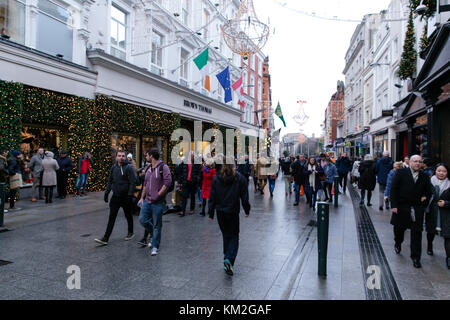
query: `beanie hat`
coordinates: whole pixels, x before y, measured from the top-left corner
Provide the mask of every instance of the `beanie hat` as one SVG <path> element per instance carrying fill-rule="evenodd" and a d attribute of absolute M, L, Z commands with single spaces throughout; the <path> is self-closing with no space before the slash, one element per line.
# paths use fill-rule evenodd
<path fill-rule="evenodd" d="M 13 149 L 12 154 L 15 158 L 16 157 L 20 155 L 22 153 L 20 151 L 14 150 Z"/>
<path fill-rule="evenodd" d="M 129 158 L 133 159 L 133 156 L 130 152 L 127 156 L 127 158 Z"/>

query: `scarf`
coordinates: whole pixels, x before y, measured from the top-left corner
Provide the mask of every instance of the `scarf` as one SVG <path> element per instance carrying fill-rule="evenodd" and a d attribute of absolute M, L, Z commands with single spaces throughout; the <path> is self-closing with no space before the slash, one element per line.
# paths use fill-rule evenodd
<path fill-rule="evenodd" d="M 312 187 L 314 191 L 315 189 L 315 181 L 316 181 L 315 177 L 316 173 L 313 171 L 316 170 L 316 165 L 312 166 L 311 164 L 308 164 L 308 170 L 312 171 L 312 172 L 309 177 L 309 183 L 311 187 Z"/>
<path fill-rule="evenodd" d="M 447 178 L 443 180 L 439 180 L 436 175 L 431 178 L 431 182 L 433 186 L 439 186 L 439 196 L 446 190 L 450 188 L 450 180 Z"/>

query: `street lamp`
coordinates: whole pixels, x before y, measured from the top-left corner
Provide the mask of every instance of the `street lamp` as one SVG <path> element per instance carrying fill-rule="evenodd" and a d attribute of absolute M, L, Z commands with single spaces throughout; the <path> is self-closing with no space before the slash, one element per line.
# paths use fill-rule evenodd
<path fill-rule="evenodd" d="M 423 15 L 427 12 L 428 8 L 427 6 L 423 4 L 423 0 L 421 0 L 421 1 L 419 5 L 414 12 L 419 15 Z"/>

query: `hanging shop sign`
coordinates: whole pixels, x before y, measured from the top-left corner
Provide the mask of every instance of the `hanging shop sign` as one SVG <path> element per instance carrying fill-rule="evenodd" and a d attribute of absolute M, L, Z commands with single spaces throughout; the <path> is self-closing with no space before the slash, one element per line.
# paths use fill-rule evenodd
<path fill-rule="evenodd" d="M 209 108 L 205 106 L 198 104 L 197 103 L 186 100 L 184 100 L 184 106 L 196 110 L 210 114 L 212 114 L 212 108 Z"/>
<path fill-rule="evenodd" d="M 382 117 L 388 117 L 393 116 L 394 109 L 393 111 L 393 109 L 391 110 L 382 110 Z"/>

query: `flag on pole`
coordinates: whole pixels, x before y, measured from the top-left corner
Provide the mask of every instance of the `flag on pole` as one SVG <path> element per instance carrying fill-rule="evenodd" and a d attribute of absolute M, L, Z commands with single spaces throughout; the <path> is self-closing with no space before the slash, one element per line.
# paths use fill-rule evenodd
<path fill-rule="evenodd" d="M 204 88 L 210 91 L 210 76 L 209 74 L 210 70 L 209 65 L 210 67 L 209 60 L 209 48 L 206 48 L 204 51 L 193 60 L 197 67 L 201 72 L 202 74 L 202 78 L 204 86 Z"/>
<path fill-rule="evenodd" d="M 216 75 L 217 79 L 224 89 L 225 93 L 225 97 L 224 99 L 225 103 L 232 101 L 231 83 L 230 78 L 229 66 L 227 66 L 223 71 Z"/>
<path fill-rule="evenodd" d="M 279 101 L 276 109 L 275 112 L 275 113 L 280 119 L 283 123 L 285 128 L 286 126 L 286 125 L 282 112 L 281 107 Z"/>
<path fill-rule="evenodd" d="M 238 96 L 239 97 L 238 101 L 238 105 L 240 105 L 242 109 L 243 107 L 244 109 L 245 103 L 243 99 L 244 90 L 243 87 L 243 80 L 242 76 L 232 85 L 233 91 L 236 91 L 240 88 Z"/>

